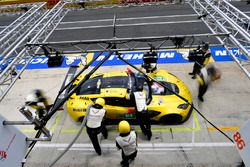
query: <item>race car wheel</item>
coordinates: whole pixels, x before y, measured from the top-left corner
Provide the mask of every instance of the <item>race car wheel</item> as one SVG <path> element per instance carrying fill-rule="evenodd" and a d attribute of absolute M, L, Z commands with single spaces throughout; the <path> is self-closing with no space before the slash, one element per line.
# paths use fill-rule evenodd
<path fill-rule="evenodd" d="M 78 120 L 78 122 L 82 122 L 84 118 L 85 117 L 80 117 Z"/>
<path fill-rule="evenodd" d="M 176 124 L 180 124 L 182 121 L 182 116 L 177 114 L 168 114 L 170 115 L 166 115 L 162 117 L 161 116 L 160 122 L 163 124 L 172 124 L 170 125 Z"/>

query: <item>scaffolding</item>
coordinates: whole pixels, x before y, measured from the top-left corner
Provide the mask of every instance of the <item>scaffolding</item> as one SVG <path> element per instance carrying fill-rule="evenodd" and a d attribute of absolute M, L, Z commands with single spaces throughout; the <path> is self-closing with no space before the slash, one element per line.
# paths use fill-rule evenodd
<path fill-rule="evenodd" d="M 46 3 L 38 3 L 40 4 L 36 4 L 31 8 L 24 14 L 17 19 L 15 21 L 0 32 L 0 56 L 1 60 L 4 59 L 4 55 L 5 55 L 19 42 L 40 19 L 41 17 L 45 12 L 45 7 Z M 23 44 L 27 43 L 25 42 L 27 41 L 23 41 Z"/>
<path fill-rule="evenodd" d="M 1 101 L 20 76 L 27 66 L 32 60 L 36 52 L 38 52 L 39 48 L 35 49 L 35 51 L 31 50 L 24 45 L 28 42 L 45 42 L 64 16 L 67 14 L 68 10 L 69 9 L 63 8 L 68 2 L 63 2 L 59 1 L 51 10 L 47 10 L 39 19 L 35 21 L 27 32 L 22 35 L 22 38 L 18 38 L 14 46 L 5 53 L 0 63 L 2 69 L 0 75 L 0 101 Z M 16 70 L 18 66 L 20 70 Z M 18 25 L 21 26 L 23 25 Z"/>
<path fill-rule="evenodd" d="M 248 49 L 250 42 L 249 25 L 250 21 L 249 17 L 239 10 L 226 1 L 224 0 L 217 1 L 201 0 L 189 0 L 188 2 L 190 5 L 199 16 L 199 17 L 207 26 L 213 34 L 220 33 L 228 33 L 230 37 L 216 37 L 219 41 L 225 48 L 234 60 L 250 79 L 250 70 L 249 66 L 250 60 L 250 53 Z M 238 50 L 237 52 L 233 52 L 229 49 L 234 48 Z"/>

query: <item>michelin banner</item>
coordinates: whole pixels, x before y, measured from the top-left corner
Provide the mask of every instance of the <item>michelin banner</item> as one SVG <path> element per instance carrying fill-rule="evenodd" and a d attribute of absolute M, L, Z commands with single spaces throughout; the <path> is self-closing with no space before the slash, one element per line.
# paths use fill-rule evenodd
<path fill-rule="evenodd" d="M 187 56 L 188 58 L 189 50 L 187 49 L 179 49 L 177 50 L 166 50 L 158 51 L 158 64 L 180 63 L 193 63 L 188 61 Z M 99 54 L 97 53 L 87 53 L 89 54 L 77 55 L 68 55 L 64 57 L 64 60 L 60 68 L 67 68 L 71 66 L 76 66 L 81 64 L 81 59 L 82 57 L 86 57 L 89 62 L 92 58 L 93 58 Z M 233 61 L 232 57 L 229 54 L 223 47 L 211 47 L 212 61 L 220 62 L 222 61 L 226 62 L 229 61 Z M 144 52 L 140 51 L 136 52 L 136 51 L 132 52 L 122 52 L 122 57 L 126 60 L 135 65 L 142 64 L 142 60 Z M 27 66 L 27 69 L 44 69 L 48 68 L 47 62 L 48 60 L 49 59 L 45 56 L 41 56 L 34 59 L 33 59 L 31 63 Z M 104 64 L 104 66 L 108 66 L 125 65 L 124 61 L 123 63 L 114 53 Z M 238 57 L 242 58 L 244 61 L 245 57 L 240 54 L 239 54 L 237 49 L 231 49 L 231 52 Z M 109 54 L 104 52 L 92 65 L 93 66 L 94 66 L 105 57 L 105 56 Z M 19 68 L 16 69 L 20 69 L 20 66 Z"/>

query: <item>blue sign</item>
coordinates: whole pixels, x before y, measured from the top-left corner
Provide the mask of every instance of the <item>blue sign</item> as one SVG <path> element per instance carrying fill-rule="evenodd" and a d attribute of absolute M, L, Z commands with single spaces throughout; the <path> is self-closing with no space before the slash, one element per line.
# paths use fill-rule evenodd
<path fill-rule="evenodd" d="M 214 61 L 233 61 L 233 58 L 232 58 L 224 47 L 211 47 L 210 50 L 213 57 Z M 247 60 L 247 58 L 243 55 L 240 53 L 239 54 L 239 50 L 235 48 L 231 48 L 233 49 L 230 49 L 230 52 L 238 58 L 243 60 Z"/>
<path fill-rule="evenodd" d="M 178 49 L 174 50 L 169 50 L 159 51 L 157 52 L 158 56 L 158 64 L 179 63 L 190 63 L 188 60 L 189 49 Z M 221 61 L 227 62 L 228 61 L 233 61 L 232 57 L 231 57 L 224 47 L 210 47 L 212 57 L 213 57 L 214 61 L 220 62 Z M 144 52 L 140 51 L 136 51 L 138 52 L 121 52 L 121 57 L 126 60 L 130 63 L 136 65 L 142 64 L 143 62 L 143 56 Z M 29 65 L 28 64 L 27 69 L 47 69 L 48 67 L 47 63 L 48 61 L 48 57 L 44 56 L 40 56 L 33 59 Z M 64 59 L 63 64 L 59 67 L 53 67 L 56 68 L 67 68 L 71 66 L 76 66 L 77 64 L 78 66 L 81 61 L 80 55 L 78 56 L 68 56 L 64 57 Z M 127 65 L 126 64 L 118 58 L 117 55 L 114 54 L 110 56 L 110 58 L 102 65 L 107 66 Z M 246 60 L 246 57 L 239 53 L 238 49 L 233 48 L 231 51 L 235 56 L 241 59 Z M 109 54 L 108 52 L 104 52 L 92 65 L 93 66 L 97 65 L 103 58 Z M 93 53 L 93 57 L 92 58 L 97 56 L 99 53 L 95 52 L 97 53 Z M 25 63 L 25 60 L 23 60 L 19 63 Z M 85 55 L 81 55 L 86 57 L 87 54 L 83 54 Z M 20 65 L 17 69 L 21 69 Z"/>
<path fill-rule="evenodd" d="M 157 52 L 158 56 L 158 64 L 177 63 L 187 63 L 189 62 L 187 58 L 189 51 L 184 49 L 182 50 L 173 50 L 159 51 Z M 121 53 L 121 57 L 130 63 L 135 65 L 142 64 L 143 62 L 143 58 L 144 52 L 140 51 L 141 52 L 123 52 Z M 110 56 L 110 58 L 102 65 L 107 66 L 126 65 L 123 61 L 119 59 L 117 55 L 114 54 Z M 101 61 L 103 58 L 109 54 L 108 52 L 104 52 L 93 64 L 93 66 L 97 65 L 99 61 Z M 96 53 L 95 52 L 94 57 L 98 56 L 98 53 Z"/>
<path fill-rule="evenodd" d="M 42 56 L 34 58 L 31 62 L 27 67 L 26 69 L 47 69 L 48 67 L 47 63 L 48 61 L 48 57 L 44 56 Z M 60 67 L 51 67 L 54 68 L 67 68 L 71 66 L 75 66 L 79 64 L 80 62 L 81 64 L 81 60 L 80 57 L 74 56 L 67 56 L 66 58 L 65 56 L 62 64 Z M 25 60 L 24 58 L 21 62 L 20 60 L 20 64 L 25 64 Z M 22 67 L 22 65 L 18 65 L 20 66 L 17 66 L 17 70 L 21 69 Z"/>

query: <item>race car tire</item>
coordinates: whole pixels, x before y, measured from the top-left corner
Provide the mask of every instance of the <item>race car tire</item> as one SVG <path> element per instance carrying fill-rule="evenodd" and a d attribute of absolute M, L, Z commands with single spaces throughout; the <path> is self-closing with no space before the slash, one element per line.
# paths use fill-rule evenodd
<path fill-rule="evenodd" d="M 80 117 L 79 116 L 78 122 L 82 122 L 84 118 L 84 116 Z"/>
<path fill-rule="evenodd" d="M 182 121 L 182 116 L 177 114 L 168 114 L 170 115 L 166 115 L 162 117 L 161 116 L 160 122 L 163 124 L 171 125 L 176 124 L 180 124 Z"/>

